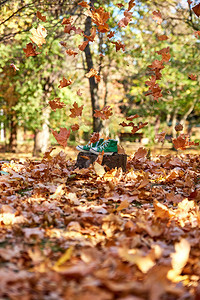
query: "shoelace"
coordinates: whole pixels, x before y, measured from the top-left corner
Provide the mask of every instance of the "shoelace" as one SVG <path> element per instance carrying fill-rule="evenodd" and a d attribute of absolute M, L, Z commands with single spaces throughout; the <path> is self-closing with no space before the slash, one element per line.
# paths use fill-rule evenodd
<path fill-rule="evenodd" d="M 106 140 L 97 148 L 101 150 L 107 146 L 109 142 L 109 140 Z"/>

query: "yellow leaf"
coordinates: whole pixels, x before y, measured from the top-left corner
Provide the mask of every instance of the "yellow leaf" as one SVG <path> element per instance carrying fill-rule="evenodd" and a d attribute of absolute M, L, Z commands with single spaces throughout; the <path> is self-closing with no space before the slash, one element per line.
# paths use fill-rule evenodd
<path fill-rule="evenodd" d="M 61 266 L 63 264 L 70 259 L 73 251 L 73 247 L 69 247 L 71 248 L 68 248 L 65 252 L 58 260 L 55 264 L 54 266 L 57 267 Z"/>
<path fill-rule="evenodd" d="M 126 200 L 122 201 L 117 209 L 117 211 L 120 211 L 124 209 L 128 208 L 129 204 L 130 203 Z"/>
<path fill-rule="evenodd" d="M 101 177 L 105 174 L 105 170 L 103 166 L 96 162 L 94 164 L 94 169 L 97 175 Z"/>

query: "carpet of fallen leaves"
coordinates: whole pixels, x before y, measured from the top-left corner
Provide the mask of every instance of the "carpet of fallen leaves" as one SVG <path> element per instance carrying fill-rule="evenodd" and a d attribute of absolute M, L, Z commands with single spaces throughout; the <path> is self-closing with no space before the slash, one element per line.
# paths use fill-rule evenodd
<path fill-rule="evenodd" d="M 25 161 L 1 162 L 0 191 L 1 198 L 0 205 L 0 299 L 18 299 L 22 300 L 37 299 L 113 300 L 117 300 L 200 299 L 200 229 L 200 214 L 199 210 L 200 192 L 200 155 L 158 156 L 150 159 L 145 149 L 140 148 L 136 153 L 128 158 L 126 174 L 121 169 L 107 170 L 96 162 L 87 169 L 78 169 L 73 160 L 68 160 L 64 151 L 53 156 L 50 148 L 41 161 Z"/>

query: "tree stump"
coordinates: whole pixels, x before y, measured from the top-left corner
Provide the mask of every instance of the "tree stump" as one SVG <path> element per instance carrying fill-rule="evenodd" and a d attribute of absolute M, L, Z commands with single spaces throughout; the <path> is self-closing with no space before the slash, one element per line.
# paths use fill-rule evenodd
<path fill-rule="evenodd" d="M 121 167 L 124 172 L 126 171 L 127 155 L 125 154 L 121 154 L 115 153 L 112 155 L 104 155 L 103 158 L 102 165 L 105 165 L 111 169 L 118 168 L 120 168 Z M 77 155 L 76 167 L 80 168 L 88 168 L 90 164 L 91 164 L 97 159 L 98 155 L 88 152 L 89 153 L 83 152 L 79 152 L 78 157 Z"/>

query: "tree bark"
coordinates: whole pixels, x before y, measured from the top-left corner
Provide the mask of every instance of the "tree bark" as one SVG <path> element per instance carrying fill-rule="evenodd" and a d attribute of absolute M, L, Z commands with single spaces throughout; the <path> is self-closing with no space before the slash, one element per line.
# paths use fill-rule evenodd
<path fill-rule="evenodd" d="M 98 87 L 98 83 L 96 82 L 94 77 L 90 77 L 92 78 L 89 78 L 89 83 L 91 100 L 92 108 L 93 128 L 94 133 L 95 132 L 99 132 L 100 131 L 102 127 L 102 123 L 100 119 L 94 117 L 95 110 L 98 109 L 99 111 L 99 104 Z M 94 68 L 93 59 L 92 60 L 92 55 L 89 42 L 84 51 L 85 53 L 87 68 L 88 73 L 92 67 L 93 68 Z M 90 35 L 90 31 L 92 27 L 91 17 L 87 17 L 85 23 L 85 34 L 89 36 Z M 91 0 L 90 2 L 91 6 L 93 6 L 95 2 L 95 0 Z"/>
<path fill-rule="evenodd" d="M 8 151 L 11 152 L 15 153 L 17 149 L 17 123 L 16 116 L 14 115 L 11 116 L 10 129 L 10 133 L 9 142 Z"/>

